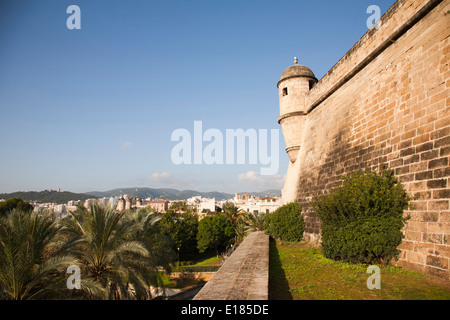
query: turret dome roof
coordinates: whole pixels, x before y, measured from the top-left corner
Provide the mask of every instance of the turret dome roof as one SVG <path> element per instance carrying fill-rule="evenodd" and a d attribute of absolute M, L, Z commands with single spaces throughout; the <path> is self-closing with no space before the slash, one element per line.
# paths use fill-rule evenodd
<path fill-rule="evenodd" d="M 295 59 L 295 64 L 285 69 L 280 78 L 280 82 L 286 79 L 296 77 L 304 77 L 311 78 L 317 81 L 317 79 L 311 69 L 303 65 L 299 64 L 297 64 L 297 59 Z"/>

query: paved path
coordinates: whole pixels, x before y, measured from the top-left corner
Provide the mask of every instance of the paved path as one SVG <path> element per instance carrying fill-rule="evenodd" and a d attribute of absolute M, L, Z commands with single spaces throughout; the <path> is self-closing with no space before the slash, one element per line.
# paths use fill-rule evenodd
<path fill-rule="evenodd" d="M 217 272 L 195 297 L 194 300 L 268 300 L 269 260 L 269 236 L 262 232 L 253 232 L 246 237 L 236 250 L 226 261 Z"/>

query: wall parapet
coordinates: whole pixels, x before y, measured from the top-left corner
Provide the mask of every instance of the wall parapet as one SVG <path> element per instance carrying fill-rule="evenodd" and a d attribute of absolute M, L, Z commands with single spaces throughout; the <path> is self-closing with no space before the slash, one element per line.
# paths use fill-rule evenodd
<path fill-rule="evenodd" d="M 216 273 L 206 284 L 194 298 L 193 300 L 268 300 L 269 266 L 269 236 L 262 231 L 250 233 Z"/>
<path fill-rule="evenodd" d="M 380 19 L 380 28 L 372 28 L 336 63 L 314 87 L 309 93 L 307 97 L 307 113 L 312 111 L 342 86 L 386 49 L 393 44 L 416 23 L 444 0 L 414 1 L 416 0 L 398 0 Z"/>

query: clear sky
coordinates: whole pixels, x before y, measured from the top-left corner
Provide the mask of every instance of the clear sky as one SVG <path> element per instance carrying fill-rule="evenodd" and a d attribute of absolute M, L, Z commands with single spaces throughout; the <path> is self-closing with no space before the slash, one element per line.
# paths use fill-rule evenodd
<path fill-rule="evenodd" d="M 124 187 L 163 187 L 225 192 L 260 191 L 267 189 L 281 189 L 288 164 L 283 137 L 280 130 L 279 169 L 276 175 L 260 176 L 260 164 L 175 165 L 171 158 L 171 151 L 177 143 L 170 140 L 172 132 L 181 127 L 193 132 L 194 121 L 202 121 L 203 129 L 216 128 L 225 133 L 225 129 L 280 129 L 277 121 L 279 111 L 277 82 L 282 72 L 293 63 L 294 56 L 311 69 L 319 80 L 367 31 L 366 22 L 370 15 L 366 11 L 370 5 L 380 6 L 382 15 L 395 1 L 391 0 L 346 0 L 342 1 L 258 0 L 70 0 L 0 0 L 0 192 L 27 191 L 59 188 L 74 192 L 101 191 Z M 66 11 L 69 5 L 78 5 L 81 10 L 81 30 L 68 30 L 66 20 L 71 16 Z"/>

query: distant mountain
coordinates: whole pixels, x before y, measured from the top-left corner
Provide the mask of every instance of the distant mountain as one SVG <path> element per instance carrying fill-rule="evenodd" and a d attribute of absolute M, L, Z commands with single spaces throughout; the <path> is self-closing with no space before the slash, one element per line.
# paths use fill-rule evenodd
<path fill-rule="evenodd" d="M 74 193 L 66 191 L 59 192 L 55 191 L 32 191 L 24 192 L 24 191 L 9 193 L 0 193 L 0 199 L 7 199 L 15 197 L 18 197 L 26 201 L 37 201 L 43 203 L 51 202 L 52 203 L 64 204 L 72 200 L 79 200 L 84 201 L 90 198 L 98 198 L 124 195 L 126 194 L 131 197 L 159 199 L 174 200 L 184 200 L 194 196 L 201 196 L 207 198 L 214 198 L 217 200 L 225 200 L 233 198 L 235 194 L 214 191 L 210 192 L 201 192 L 193 190 L 180 190 L 165 188 L 161 188 L 136 187 L 132 188 L 120 188 L 107 191 L 95 191 L 83 193 Z M 281 192 L 278 190 L 267 190 L 260 192 L 246 192 L 254 196 L 264 197 L 269 196 L 273 197 L 280 196 Z"/>
<path fill-rule="evenodd" d="M 26 201 L 36 201 L 44 203 L 54 203 L 63 204 L 69 201 L 74 200 L 79 200 L 84 201 L 89 198 L 93 198 L 96 196 L 89 195 L 82 193 L 74 193 L 66 191 L 59 192 L 55 191 L 27 191 L 29 192 L 19 191 L 21 192 L 5 193 L 0 193 L 0 199 L 6 199 L 18 197 Z"/>
<path fill-rule="evenodd" d="M 260 192 L 246 192 L 252 195 L 254 195 L 262 198 L 263 197 L 280 197 L 281 195 L 281 190 L 271 189 L 269 190 L 268 190 Z"/>
<path fill-rule="evenodd" d="M 234 194 L 214 191 L 210 192 L 201 192 L 193 190 L 182 190 L 182 191 L 174 189 L 162 188 L 135 187 L 133 188 L 120 188 L 102 192 L 98 191 L 86 192 L 86 194 L 98 197 L 107 197 L 124 195 L 126 194 L 131 197 L 147 198 L 149 197 L 154 199 L 156 198 L 170 200 L 180 200 L 189 198 L 195 196 L 201 196 L 207 198 L 214 198 L 217 200 L 226 200 L 234 197 Z M 269 190 L 261 192 L 247 192 L 250 194 L 261 197 L 270 196 L 280 196 L 281 192 L 278 190 Z"/>
<path fill-rule="evenodd" d="M 208 198 L 214 198 L 218 200 L 225 200 L 234 197 L 234 194 L 230 194 L 221 192 L 202 192 L 191 190 L 182 190 L 182 191 L 174 189 L 162 188 L 135 187 L 133 188 L 120 188 L 107 191 L 98 191 L 86 192 L 86 194 L 91 195 L 98 197 L 107 197 L 124 195 L 126 194 L 131 197 L 147 198 L 149 197 L 154 199 L 156 198 L 170 200 L 180 200 L 189 198 L 195 196 L 200 196 Z"/>

